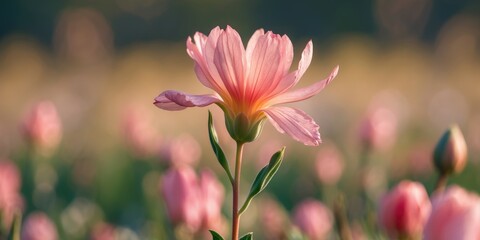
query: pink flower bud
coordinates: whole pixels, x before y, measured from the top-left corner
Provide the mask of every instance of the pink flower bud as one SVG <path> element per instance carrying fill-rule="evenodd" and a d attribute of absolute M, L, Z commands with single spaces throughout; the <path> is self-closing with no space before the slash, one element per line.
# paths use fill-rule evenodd
<path fill-rule="evenodd" d="M 409 181 L 402 181 L 391 191 L 384 196 L 381 200 L 378 211 L 378 218 L 380 226 L 384 229 L 391 238 L 406 237 L 410 237 L 412 238 L 420 236 L 431 210 L 431 204 L 429 200 L 428 195 L 424 187 L 420 183 Z"/>
<path fill-rule="evenodd" d="M 167 171 L 162 180 L 161 185 L 162 194 L 166 205 L 169 218 L 174 225 L 183 224 L 193 232 L 197 231 L 201 225 L 202 215 L 201 195 L 198 186 L 198 180 L 194 170 L 186 166 L 179 168 L 173 168 Z"/>
<path fill-rule="evenodd" d="M 361 124 L 359 133 L 361 142 L 366 148 L 370 148 L 383 150 L 387 149 L 392 146 L 395 141 L 397 129 L 397 117 L 392 111 L 387 108 L 383 107 L 379 107 L 373 111 L 368 114 Z"/>
<path fill-rule="evenodd" d="M 331 230 L 333 224 L 332 221 L 332 215 L 329 209 L 320 202 L 312 199 L 309 199 L 304 201 L 297 205 L 293 211 L 293 223 L 308 237 L 312 240 L 316 240 L 325 239 L 328 235 Z"/>
<path fill-rule="evenodd" d="M 463 135 L 459 127 L 456 125 L 449 128 L 443 135 L 440 139 L 434 151 L 434 163 L 438 171 L 442 174 L 458 173 L 462 171 L 466 164 L 467 158 L 467 148 L 465 140 Z"/>
<path fill-rule="evenodd" d="M 179 166 L 186 165 L 191 166 L 195 164 L 200 160 L 201 154 L 201 148 L 197 141 L 192 136 L 187 134 L 183 134 L 168 142 L 162 147 L 161 155 L 170 165 L 175 166 Z"/>
<path fill-rule="evenodd" d="M 212 172 L 208 170 L 201 171 L 200 180 L 200 186 L 199 184 L 201 194 L 203 211 L 202 216 L 202 229 L 214 229 L 217 223 L 221 222 L 222 215 L 221 212 L 222 205 L 224 198 L 224 189 L 222 184 L 217 180 L 215 176 Z"/>
<path fill-rule="evenodd" d="M 62 131 L 61 121 L 58 115 L 55 105 L 49 101 L 44 101 L 35 105 L 26 116 L 23 122 L 23 130 L 26 137 L 33 147 L 41 153 L 45 155 L 51 154 L 57 147 L 61 141 Z"/>
<path fill-rule="evenodd" d="M 49 219 L 47 215 L 41 212 L 36 212 L 31 214 L 30 214 L 24 223 L 22 227 L 22 240 L 57 240 L 57 232 L 56 227 L 53 222 Z"/>
<path fill-rule="evenodd" d="M 341 156 L 337 149 L 332 145 L 328 145 L 320 150 L 317 155 L 315 164 L 317 176 L 320 181 L 324 184 L 329 185 L 333 185 L 337 183 L 341 176 L 343 171 L 344 164 Z"/>
<path fill-rule="evenodd" d="M 458 186 L 451 186 L 444 192 L 435 194 L 432 199 L 432 212 L 426 224 L 424 232 L 424 240 L 449 240 L 453 239 L 458 240 L 480 239 L 480 197 L 474 193 L 470 193 Z"/>

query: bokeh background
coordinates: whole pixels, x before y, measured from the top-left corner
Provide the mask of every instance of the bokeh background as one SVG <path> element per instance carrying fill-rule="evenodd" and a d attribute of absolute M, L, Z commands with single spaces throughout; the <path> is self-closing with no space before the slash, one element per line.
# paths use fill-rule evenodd
<path fill-rule="evenodd" d="M 216 162 L 208 141 L 206 108 L 178 112 L 167 112 L 154 107 L 152 99 L 165 89 L 176 89 L 193 93 L 204 93 L 209 91 L 197 81 L 193 71 L 193 62 L 185 52 L 185 39 L 198 31 L 207 33 L 216 26 L 229 25 L 238 30 L 245 42 L 257 28 L 288 35 L 294 44 L 296 60 L 310 38 L 314 44 L 314 60 L 298 86 L 304 86 L 324 78 L 337 65 L 341 66 L 339 75 L 322 93 L 307 101 L 295 104 L 313 116 L 319 125 L 324 143 L 318 147 L 306 147 L 277 132 L 267 123 L 260 140 L 247 146 L 245 164 L 244 193 L 267 157 L 282 146 L 287 146 L 285 163 L 267 190 L 268 199 L 253 205 L 242 222 L 243 229 L 259 231 L 261 202 L 276 201 L 288 214 L 301 199 L 316 198 L 330 206 L 339 192 L 345 194 L 352 223 L 368 235 L 372 228 L 359 217 L 355 199 L 358 194 L 358 171 L 362 168 L 362 180 L 373 207 L 382 193 L 402 179 L 422 181 L 430 193 L 437 177 L 431 163 L 431 153 L 441 134 L 452 124 L 458 124 L 464 133 L 469 151 L 468 167 L 449 181 L 478 193 L 480 188 L 480 2 L 472 0 L 287 1 L 283 0 L 248 1 L 230 0 L 154 0 L 54 1 L 0 1 L 0 158 L 17 166 L 21 176 L 25 216 L 34 211 L 45 211 L 55 223 L 61 239 L 88 239 L 95 223 L 106 222 L 116 226 L 126 239 L 169 239 L 172 235 L 158 187 L 172 154 L 171 146 L 176 144 L 193 151 L 189 156 L 197 169 L 212 168 L 228 190 L 227 180 Z M 36 151 L 25 137 L 23 123 L 31 108 L 41 101 L 49 101 L 56 106 L 61 123 L 62 138 L 60 144 L 47 154 Z M 317 155 L 333 147 L 341 164 L 323 168 L 341 168 L 339 179 L 325 182 L 315 170 Z M 212 106 L 221 142 L 229 156 L 233 157 L 233 145 L 224 129 L 222 112 Z M 379 140 L 365 151 L 364 122 L 370 122 L 380 133 Z M 227 216 L 230 199 L 227 194 L 224 211 Z"/>

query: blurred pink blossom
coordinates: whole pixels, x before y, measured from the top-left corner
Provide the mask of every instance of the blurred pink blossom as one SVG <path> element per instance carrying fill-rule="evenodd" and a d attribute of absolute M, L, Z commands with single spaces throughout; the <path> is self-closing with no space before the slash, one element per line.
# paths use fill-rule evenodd
<path fill-rule="evenodd" d="M 202 215 L 202 229 L 214 229 L 218 223 L 221 223 L 221 219 L 222 215 L 221 212 L 221 208 L 225 195 L 223 186 L 218 181 L 215 176 L 210 170 L 205 170 L 200 173 L 200 179 L 199 186 L 201 195 L 203 211 Z"/>
<path fill-rule="evenodd" d="M 223 187 L 214 176 L 212 172 L 206 170 L 201 173 L 199 179 L 193 169 L 187 166 L 172 167 L 164 176 L 161 183 L 161 190 L 167 209 L 169 217 L 174 225 L 183 224 L 191 231 L 194 232 L 201 230 L 215 229 L 222 225 L 223 219 L 221 213 L 221 208 L 224 198 L 224 191 Z M 222 232 L 222 228 L 217 230 Z"/>
<path fill-rule="evenodd" d="M 160 141 L 154 131 L 152 117 L 149 112 L 144 109 L 140 107 L 132 107 L 127 109 L 123 115 L 122 127 L 126 143 L 127 143 L 134 152 L 140 156 L 150 156 L 154 154 L 158 151 L 160 145 Z"/>
<path fill-rule="evenodd" d="M 33 106 L 23 120 L 22 130 L 25 136 L 32 146 L 42 154 L 47 155 L 51 154 L 56 149 L 60 142 L 62 137 L 62 124 L 57 112 L 56 106 L 51 101 L 42 101 Z"/>
<path fill-rule="evenodd" d="M 183 134 L 173 139 L 168 141 L 164 141 L 162 145 L 160 154 L 162 159 L 168 162 L 172 166 L 177 166 L 186 165 L 193 166 L 200 160 L 201 154 L 201 148 L 199 144 L 196 139 L 192 136 L 188 134 Z"/>
<path fill-rule="evenodd" d="M 12 163 L 8 161 L 0 160 L 0 210 L 2 219 L 0 219 L 5 225 L 8 229 L 14 217 L 17 212 L 22 212 L 24 203 L 23 199 L 19 192 L 20 190 L 21 181 L 20 174 L 16 166 Z"/>
<path fill-rule="evenodd" d="M 173 168 L 167 171 L 163 177 L 161 183 L 161 187 L 162 195 L 164 199 L 170 220 L 174 224 L 184 224 L 192 231 L 197 231 L 201 225 L 201 217 L 202 208 L 200 200 L 201 195 L 198 189 L 198 180 L 196 174 L 193 169 L 186 166 L 178 168 Z"/>
<path fill-rule="evenodd" d="M 392 239 L 396 239 L 400 237 L 407 237 L 411 238 L 420 237 L 431 210 L 431 204 L 426 191 L 423 185 L 417 182 L 407 181 L 402 181 L 391 191 L 382 198 L 379 205 L 378 214 L 379 225 L 383 228 Z"/>
<path fill-rule="evenodd" d="M 330 211 L 325 205 L 318 201 L 311 199 L 307 199 L 297 205 L 293 211 L 293 224 L 297 226 L 310 240 L 317 240 L 326 239 L 333 226 L 333 222 L 332 215 Z"/>
<path fill-rule="evenodd" d="M 366 116 L 361 123 L 359 133 L 360 140 L 364 147 L 369 148 L 381 150 L 386 150 L 392 146 L 396 139 L 397 131 L 397 127 L 398 123 L 396 114 L 388 108 L 384 107 L 378 107 L 368 112 Z"/>
<path fill-rule="evenodd" d="M 343 159 L 340 153 L 335 146 L 331 145 L 327 145 L 322 148 L 317 154 L 316 158 L 315 167 L 318 179 L 324 184 L 329 185 L 335 185 L 342 175 L 344 166 Z"/>
<path fill-rule="evenodd" d="M 21 240 L 54 240 L 58 239 L 56 226 L 54 224 L 45 213 L 39 212 L 34 212 L 29 215 L 24 223 L 22 227 Z"/>
<path fill-rule="evenodd" d="M 480 197 L 476 194 L 468 192 L 464 189 L 458 186 L 450 186 L 446 191 L 437 193 L 432 198 L 432 212 L 426 224 L 424 232 L 424 240 L 463 240 L 480 239 Z"/>
<path fill-rule="evenodd" d="M 260 213 L 260 221 L 262 226 L 262 230 L 265 237 L 270 240 L 282 239 L 285 237 L 286 231 L 287 218 L 286 214 L 278 202 L 271 198 L 263 198 L 261 202 Z"/>
<path fill-rule="evenodd" d="M 299 81 L 310 64 L 313 54 L 313 43 L 309 41 L 302 54 L 297 70 L 289 73 L 293 58 L 293 46 L 289 38 L 285 35 L 281 36 L 270 31 L 266 32 L 262 29 L 257 30 L 250 39 L 245 49 L 238 31 L 228 26 L 225 30 L 218 27 L 212 29 L 208 36 L 198 32 L 191 38 L 187 38 L 187 51 L 189 55 L 195 62 L 195 72 L 199 80 L 203 85 L 212 90 L 216 94 L 192 95 L 172 90 L 165 91 L 155 98 L 154 104 L 159 108 L 172 111 L 184 109 L 188 107 L 203 107 L 216 103 L 224 112 L 228 131 L 234 140 L 244 142 L 251 142 L 257 138 L 264 120 L 268 119 L 279 132 L 287 134 L 296 140 L 308 145 L 317 145 L 321 142 L 318 126 L 310 116 L 298 109 L 287 107 L 276 107 L 280 104 L 301 101 L 314 96 L 322 90 L 334 79 L 339 70 L 336 66 L 327 78 L 308 87 L 290 91 Z"/>

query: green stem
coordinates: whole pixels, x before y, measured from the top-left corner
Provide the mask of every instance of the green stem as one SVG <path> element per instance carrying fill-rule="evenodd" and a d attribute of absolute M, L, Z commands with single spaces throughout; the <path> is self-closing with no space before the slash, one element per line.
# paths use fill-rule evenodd
<path fill-rule="evenodd" d="M 434 191 L 435 192 L 443 192 L 447 184 L 447 180 L 448 174 L 444 173 L 440 173 L 439 178 L 437 180 L 436 185 Z"/>
<path fill-rule="evenodd" d="M 243 149 L 244 143 L 238 142 L 237 143 L 237 147 L 235 165 L 235 172 L 233 184 L 233 193 L 232 216 L 232 240 L 237 240 L 239 236 L 239 231 L 240 215 L 238 210 L 239 204 L 238 205 L 239 199 L 239 192 L 240 180 L 241 166 L 243 153 Z"/>

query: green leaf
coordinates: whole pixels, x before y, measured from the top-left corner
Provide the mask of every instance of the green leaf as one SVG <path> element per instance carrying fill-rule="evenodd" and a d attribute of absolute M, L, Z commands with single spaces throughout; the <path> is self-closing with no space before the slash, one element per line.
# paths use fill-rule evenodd
<path fill-rule="evenodd" d="M 253 232 L 250 232 L 246 234 L 239 239 L 240 240 L 253 240 Z"/>
<path fill-rule="evenodd" d="M 11 226 L 9 234 L 7 240 L 20 240 L 21 221 L 21 215 L 17 213 L 18 214 L 15 214 L 14 220 Z"/>
<path fill-rule="evenodd" d="M 239 212 L 239 215 L 243 213 L 249 205 L 253 198 L 254 197 L 266 188 L 266 187 L 278 170 L 281 164 L 284 154 L 285 148 L 284 146 L 281 150 L 273 154 L 269 163 L 269 164 L 260 170 L 252 184 L 249 194 L 245 202 Z"/>
<path fill-rule="evenodd" d="M 209 232 L 210 232 L 212 236 L 212 240 L 224 240 L 223 237 L 214 231 L 213 230 L 209 230 Z"/>
<path fill-rule="evenodd" d="M 231 183 L 233 184 L 234 180 L 231 173 L 230 169 L 229 164 L 223 151 L 218 142 L 218 138 L 213 124 L 213 120 L 211 112 L 209 111 L 208 123 L 209 135 L 210 142 L 213 150 L 220 164 L 223 168 L 227 174 Z"/>

